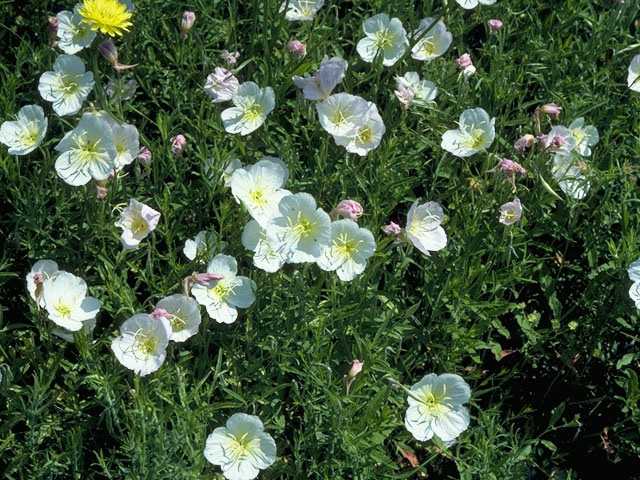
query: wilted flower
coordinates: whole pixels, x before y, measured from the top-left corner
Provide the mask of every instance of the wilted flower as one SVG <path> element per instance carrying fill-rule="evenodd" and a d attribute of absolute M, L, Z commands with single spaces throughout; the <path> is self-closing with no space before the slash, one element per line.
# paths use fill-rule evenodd
<path fill-rule="evenodd" d="M 0 127 L 0 142 L 7 146 L 9 155 L 25 155 L 36 149 L 41 143 L 45 137 L 48 125 L 48 120 L 44 115 L 44 111 L 40 106 L 34 105 L 28 105 L 21 108 L 18 113 L 17 121 L 4 121 Z"/>
<path fill-rule="evenodd" d="M 476 67 L 473 65 L 468 65 L 462 72 L 462 74 L 465 80 L 476 73 Z"/>
<path fill-rule="evenodd" d="M 194 282 L 199 285 L 205 286 L 209 288 L 214 288 L 217 282 L 223 278 L 223 275 L 215 273 L 198 273 L 193 275 Z"/>
<path fill-rule="evenodd" d="M 349 218 L 354 221 L 357 221 L 359 217 L 363 214 L 363 208 L 359 202 L 352 200 L 343 200 L 331 211 L 331 218 L 336 219 L 340 216 L 347 218 Z"/>
<path fill-rule="evenodd" d="M 430 17 L 421 20 L 419 26 L 413 33 L 413 39 L 420 38 L 420 40 L 416 43 L 412 49 L 412 58 L 422 61 L 430 61 L 444 54 L 452 42 L 452 34 L 446 30 L 445 24 L 441 21 Z"/>
<path fill-rule="evenodd" d="M 520 153 L 524 153 L 533 146 L 536 142 L 536 137 L 530 134 L 525 134 L 516 141 L 514 145 L 514 149 Z"/>
<path fill-rule="evenodd" d="M 559 154 L 568 155 L 574 148 L 576 144 L 576 141 L 571 132 L 566 126 L 558 125 L 553 127 L 551 131 L 547 135 L 545 142 L 545 149 L 549 152 L 554 152 Z"/>
<path fill-rule="evenodd" d="M 394 90 L 394 93 L 398 99 L 402 104 L 403 110 L 407 110 L 409 105 L 411 104 L 414 97 L 414 93 L 412 87 L 406 87 L 399 82 L 397 86 L 397 90 Z"/>
<path fill-rule="evenodd" d="M 287 43 L 287 50 L 291 52 L 298 59 L 306 56 L 306 51 L 307 45 L 297 40 L 292 40 Z"/>
<path fill-rule="evenodd" d="M 39 81 L 38 89 L 43 99 L 52 102 L 53 109 L 60 116 L 77 114 L 94 85 L 93 72 L 85 72 L 85 66 L 81 59 L 73 55 L 62 54 L 56 58 L 53 67 L 54 71 L 49 71 L 42 74 Z"/>
<path fill-rule="evenodd" d="M 554 119 L 558 117 L 562 110 L 563 109 L 554 103 L 548 103 L 550 104 L 545 104 L 541 107 L 539 108 L 540 112 L 547 114 L 549 116 Z"/>
<path fill-rule="evenodd" d="M 84 0 L 77 11 L 83 18 L 83 22 L 89 24 L 92 30 L 100 30 L 102 34 L 107 34 L 111 36 L 122 35 L 122 30 L 128 31 L 128 27 L 134 25 L 128 20 L 132 17 L 132 13 L 128 11 L 126 5 L 117 0 Z"/>
<path fill-rule="evenodd" d="M 170 138 L 171 145 L 171 149 L 172 153 L 177 155 L 181 153 L 185 147 L 187 143 L 187 141 L 183 134 L 179 134 L 175 136 Z"/>
<path fill-rule="evenodd" d="M 295 21 L 299 20 L 308 21 L 312 20 L 317 12 L 324 4 L 324 0 L 285 0 L 281 5 L 279 11 L 282 12 L 287 7 L 285 18 L 290 21 Z"/>
<path fill-rule="evenodd" d="M 456 0 L 459 5 L 466 9 L 471 9 L 475 8 L 478 4 L 487 5 L 493 5 L 498 0 Z"/>
<path fill-rule="evenodd" d="M 221 467 L 224 477 L 230 480 L 251 480 L 257 477 L 260 470 L 267 468 L 275 462 L 276 454 L 276 445 L 272 437 L 264 431 L 263 424 L 257 416 L 240 413 L 236 413 L 227 420 L 226 427 L 218 427 L 207 438 L 204 453 L 205 458 L 213 464 Z"/>
<path fill-rule="evenodd" d="M 372 62 L 379 53 L 382 58 L 382 64 L 386 66 L 390 66 L 396 63 L 404 54 L 408 45 L 406 34 L 401 22 L 398 18 L 389 19 L 388 14 L 379 14 L 365 20 L 363 27 L 366 37 L 360 40 L 357 45 L 357 50 L 361 57 L 366 62 Z"/>
<path fill-rule="evenodd" d="M 58 33 L 59 21 L 57 17 L 49 17 L 48 22 L 48 26 L 49 46 L 55 47 L 58 43 L 57 36 L 58 38 Z M 66 12 L 69 13 L 71 12 Z"/>
<path fill-rule="evenodd" d="M 296 75 L 292 77 L 294 84 L 303 90 L 304 98 L 310 100 L 323 100 L 329 96 L 338 83 L 342 80 L 347 69 L 347 62 L 343 59 L 339 57 L 333 57 L 330 59 L 325 56 L 318 69 L 311 77 L 304 78 Z"/>
<path fill-rule="evenodd" d="M 229 52 L 228 50 L 224 49 L 221 55 L 221 57 L 226 63 L 227 61 L 227 65 L 232 66 L 236 63 L 240 55 L 241 54 L 237 51 L 233 52 Z"/>
<path fill-rule="evenodd" d="M 420 80 L 418 72 L 408 72 L 402 77 L 396 77 L 398 91 L 395 92 L 397 96 L 402 103 L 424 106 L 433 103 L 437 95 L 438 91 L 437 87 L 431 82 L 427 80 Z M 410 96 L 401 98 L 401 95 L 410 92 Z"/>
<path fill-rule="evenodd" d="M 166 349 L 172 330 L 168 319 L 163 316 L 158 316 L 154 319 L 148 314 L 136 314 L 123 323 L 120 329 L 120 335 L 112 341 L 111 348 L 119 362 L 124 366 L 143 376 L 156 371 L 162 366 L 166 357 Z"/>
<path fill-rule="evenodd" d="M 459 57 L 456 61 L 456 65 L 462 70 L 466 69 L 469 66 L 473 64 L 473 63 L 469 54 L 468 53 L 464 53 L 463 55 Z"/>
<path fill-rule="evenodd" d="M 121 236 L 121 241 L 125 249 L 137 249 L 141 240 L 147 236 L 156 228 L 160 218 L 161 213 L 142 203 L 134 199 L 130 199 L 130 203 L 128 207 L 123 210 L 119 220 L 115 222 L 115 226 L 122 228 L 123 232 Z"/>
<path fill-rule="evenodd" d="M 490 33 L 495 33 L 503 27 L 503 23 L 501 20 L 497 19 L 491 19 L 487 21 L 487 22 L 490 29 Z"/>
<path fill-rule="evenodd" d="M 275 95 L 273 89 L 270 87 L 261 88 L 253 82 L 245 82 L 239 86 L 232 98 L 234 106 L 223 111 L 221 116 L 225 129 L 228 133 L 246 135 L 258 129 L 264 122 L 267 116 L 275 107 Z"/>
<path fill-rule="evenodd" d="M 213 103 L 219 103 L 230 100 L 237 91 L 239 84 L 237 78 L 224 68 L 220 67 L 216 67 L 214 72 L 208 75 L 204 88 L 206 93 L 211 97 Z"/>
<path fill-rule="evenodd" d="M 418 199 L 412 205 L 407 216 L 407 225 L 405 229 L 407 237 L 413 244 L 416 248 L 429 257 L 431 251 L 437 251 L 442 249 L 446 246 L 447 238 L 445 231 L 440 225 L 444 219 L 444 213 L 441 206 L 435 202 L 428 202 L 422 205 L 418 205 Z"/>
<path fill-rule="evenodd" d="M 50 30 L 50 34 L 56 35 L 60 39 L 57 43 L 58 47 L 68 54 L 74 54 L 89 46 L 96 36 L 96 32 L 91 30 L 90 25 L 83 22 L 83 17 L 77 12 L 81 4 L 76 4 L 73 12 L 67 11 L 60 12 L 55 16 L 57 30 L 55 33 Z"/>
<path fill-rule="evenodd" d="M 391 220 L 389 224 L 385 226 L 383 230 L 386 235 L 398 235 L 402 232 L 402 228 L 399 225 L 392 221 Z"/>
<path fill-rule="evenodd" d="M 627 78 L 628 86 L 632 91 L 640 92 L 640 53 L 639 55 L 634 56 L 628 68 L 628 76 Z"/>
<path fill-rule="evenodd" d="M 467 157 L 479 152 L 491 146 L 495 137 L 495 118 L 491 119 L 486 111 L 478 107 L 479 108 L 465 110 L 460 116 L 458 129 L 445 132 L 442 137 L 441 147 L 453 154 L 462 157 Z"/>
<path fill-rule="evenodd" d="M 253 262 L 255 266 L 270 273 L 274 273 L 280 269 L 288 259 L 288 252 L 279 252 L 273 249 L 269 244 L 265 229 L 261 227 L 259 223 L 255 220 L 251 220 L 245 225 L 241 239 L 243 246 L 249 250 L 254 252 L 253 258 Z"/>
<path fill-rule="evenodd" d="M 518 163 L 507 158 L 502 158 L 497 166 L 487 171 L 490 172 L 494 172 L 501 169 L 505 176 L 508 178 L 512 185 L 514 191 L 516 190 L 515 179 L 517 173 L 522 176 L 526 175 L 526 170 Z"/>
<path fill-rule="evenodd" d="M 181 28 L 180 39 L 185 40 L 195 21 L 196 17 L 194 13 L 186 10 L 183 14 L 181 22 Z"/>
<path fill-rule="evenodd" d="M 520 220 L 522 212 L 521 202 L 518 198 L 514 198 L 513 202 L 508 202 L 502 205 L 500 209 L 500 213 L 499 222 L 505 225 L 511 225 L 515 223 Z"/>
<path fill-rule="evenodd" d="M 140 162 L 144 167 L 149 168 L 151 164 L 152 159 L 152 155 L 150 150 L 145 146 L 142 146 L 141 150 L 138 153 L 137 157 Z"/>
<path fill-rule="evenodd" d="M 376 249 L 375 239 L 368 229 L 359 227 L 352 219 L 337 220 L 331 223 L 331 236 L 328 244 L 317 261 L 318 266 L 324 271 L 335 271 L 342 281 L 351 281 L 365 270 L 367 260 L 372 256 Z"/>
<path fill-rule="evenodd" d="M 43 302 L 51 320 L 58 325 L 70 331 L 78 331 L 83 327 L 84 323 L 95 318 L 101 307 L 100 301 L 92 297 L 87 297 L 87 285 L 84 280 L 67 272 L 57 272 L 57 274 L 43 281 Z"/>
<path fill-rule="evenodd" d="M 592 125 L 584 126 L 584 117 L 579 117 L 571 123 L 568 127 L 576 143 L 574 150 L 581 155 L 586 156 L 591 156 L 591 147 L 597 144 L 599 140 L 598 130 Z"/>

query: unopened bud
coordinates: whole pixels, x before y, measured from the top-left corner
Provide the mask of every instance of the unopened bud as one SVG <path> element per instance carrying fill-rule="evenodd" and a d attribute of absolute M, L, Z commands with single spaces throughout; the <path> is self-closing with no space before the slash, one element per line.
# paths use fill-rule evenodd
<path fill-rule="evenodd" d="M 57 46 L 58 40 L 57 34 L 58 28 L 58 21 L 57 17 L 53 16 L 54 17 L 49 17 L 48 22 L 48 31 L 49 45 L 53 47 Z"/>
<path fill-rule="evenodd" d="M 185 40 L 195 21 L 196 17 L 194 13 L 186 10 L 183 14 L 181 24 L 181 32 L 180 36 L 182 40 Z"/>
<path fill-rule="evenodd" d="M 161 308 L 155 308 L 154 310 L 149 316 L 156 320 L 160 318 L 166 318 L 171 319 L 172 315 L 170 314 L 165 310 Z"/>
<path fill-rule="evenodd" d="M 347 375 L 349 379 L 353 379 L 354 378 L 361 372 L 363 367 L 363 363 L 356 359 L 352 361 L 351 369 L 349 371 Z"/>
<path fill-rule="evenodd" d="M 183 150 L 187 142 L 186 138 L 181 134 L 178 134 L 170 139 L 171 145 L 171 149 L 174 154 L 180 154 Z"/>
<path fill-rule="evenodd" d="M 332 217 L 336 219 L 340 216 L 356 221 L 363 213 L 363 208 L 359 202 L 352 200 L 342 200 L 331 213 Z"/>
<path fill-rule="evenodd" d="M 297 40 L 292 40 L 287 43 L 287 48 L 297 59 L 304 57 L 306 54 L 307 45 Z"/>
<path fill-rule="evenodd" d="M 113 65 L 117 64 L 118 60 L 118 54 L 117 49 L 114 43 L 109 39 L 107 39 L 99 45 L 99 50 L 103 57 Z"/>
<path fill-rule="evenodd" d="M 224 278 L 224 276 L 220 274 L 210 273 L 200 273 L 193 275 L 194 282 L 200 285 L 210 288 L 214 287 L 218 282 L 220 280 Z"/>
<path fill-rule="evenodd" d="M 548 103 L 539 108 L 541 112 L 546 114 L 553 118 L 557 118 L 563 109 L 554 103 Z"/>
<path fill-rule="evenodd" d="M 495 33 L 500 29 L 502 28 L 503 24 L 501 20 L 497 19 L 491 19 L 487 21 L 487 22 L 490 29 L 490 33 Z"/>
<path fill-rule="evenodd" d="M 150 151 L 147 147 L 143 146 L 139 152 L 137 156 L 137 157 L 139 161 L 144 167 L 149 168 L 151 164 L 152 159 L 152 155 Z"/>

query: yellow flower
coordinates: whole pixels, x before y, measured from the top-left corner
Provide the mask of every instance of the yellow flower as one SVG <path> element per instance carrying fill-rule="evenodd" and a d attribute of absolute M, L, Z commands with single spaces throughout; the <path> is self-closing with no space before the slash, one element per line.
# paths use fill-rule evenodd
<path fill-rule="evenodd" d="M 126 11 L 126 6 L 117 0 L 84 0 L 77 12 L 83 17 L 82 22 L 84 23 L 91 24 L 91 30 L 98 30 L 111 36 L 122 35 L 122 30 L 128 31 L 128 27 L 134 25 L 128 20 L 132 17 L 132 13 Z"/>

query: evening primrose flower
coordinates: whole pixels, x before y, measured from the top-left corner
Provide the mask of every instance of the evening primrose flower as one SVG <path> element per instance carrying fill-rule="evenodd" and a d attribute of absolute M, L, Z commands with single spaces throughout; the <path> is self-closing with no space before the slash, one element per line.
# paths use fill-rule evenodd
<path fill-rule="evenodd" d="M 325 130 L 332 135 L 348 137 L 354 135 L 357 129 L 363 125 L 363 120 L 366 120 L 366 116 L 370 109 L 370 103 L 363 98 L 345 93 L 339 93 L 330 96 L 320 103 L 316 104 L 320 123 Z"/>
<path fill-rule="evenodd" d="M 114 160 L 114 167 L 115 171 L 120 171 L 127 165 L 131 164 L 140 153 L 139 134 L 137 128 L 133 125 L 124 123 L 120 123 L 104 110 L 97 114 L 101 118 L 109 125 L 113 138 L 113 143 L 116 150 L 116 156 Z"/>
<path fill-rule="evenodd" d="M 445 132 L 442 137 L 441 147 L 454 155 L 461 157 L 468 157 L 489 147 L 493 143 L 495 136 L 495 118 L 491 119 L 486 111 L 479 107 L 478 108 L 465 110 L 460 116 L 458 129 Z"/>
<path fill-rule="evenodd" d="M 396 63 L 405 53 L 408 43 L 405 30 L 402 25 L 401 21 L 397 18 L 389 19 L 388 14 L 379 14 L 364 20 L 363 27 L 366 37 L 359 41 L 356 48 L 362 59 L 370 64 L 379 53 L 382 57 L 382 62 L 384 66 L 390 66 Z"/>
<path fill-rule="evenodd" d="M 92 297 L 87 297 L 87 285 L 84 280 L 67 272 L 59 272 L 54 278 L 50 277 L 43 282 L 43 300 L 50 319 L 58 325 L 70 331 L 79 331 L 83 326 L 84 322 L 95 318 L 100 309 L 101 305 L 99 301 Z"/>
<path fill-rule="evenodd" d="M 205 91 L 211 98 L 213 103 L 219 103 L 231 100 L 238 90 L 239 82 L 235 76 L 225 68 L 220 67 L 216 67 L 214 72 L 208 75 L 204 87 Z"/>
<path fill-rule="evenodd" d="M 235 158 L 228 161 L 225 167 L 221 176 L 221 180 L 224 182 L 224 186 L 228 188 L 231 186 L 231 180 L 234 172 L 239 169 L 244 167 L 241 160 L 237 158 Z"/>
<path fill-rule="evenodd" d="M 77 4 L 74 8 L 74 12 L 66 11 L 59 12 L 56 16 L 58 22 L 57 35 L 59 39 L 57 46 L 67 54 L 74 54 L 89 46 L 97 35 L 95 31 L 92 31 L 89 25 L 83 22 L 83 17 L 77 12 L 81 4 Z"/>
<path fill-rule="evenodd" d="M 495 4 L 497 0 L 456 0 L 458 4 L 462 6 L 465 9 L 472 9 L 479 5 L 479 4 L 484 5 L 491 5 Z"/>
<path fill-rule="evenodd" d="M 462 432 L 468 428 L 470 422 L 468 410 L 462 405 L 470 399 L 471 393 L 470 387 L 459 375 L 451 374 L 445 374 L 437 375 L 432 373 L 425 376 L 417 383 L 412 386 L 407 400 L 409 405 L 405 417 L 405 425 L 408 431 L 419 441 L 428 441 L 435 435 L 444 442 L 450 442 L 456 439 Z"/>
<path fill-rule="evenodd" d="M 445 231 L 440 225 L 444 219 L 444 213 L 441 206 L 435 202 L 428 202 L 422 205 L 418 205 L 418 199 L 412 205 L 407 216 L 407 222 L 405 230 L 407 237 L 413 244 L 416 248 L 429 257 L 431 251 L 437 251 L 442 249 L 446 246 L 447 238 Z"/>
<path fill-rule="evenodd" d="M 268 158 L 263 158 L 249 169 L 245 168 L 237 169 L 233 174 L 230 184 L 232 193 L 236 199 L 246 207 L 250 215 L 264 227 L 268 221 L 278 213 L 278 204 L 283 197 L 291 193 L 287 190 L 282 189 L 285 182 L 285 172 L 281 164 Z"/>
<path fill-rule="evenodd" d="M 452 34 L 446 30 L 445 24 L 441 21 L 430 17 L 421 20 L 418 27 L 413 33 L 413 38 L 421 38 L 413 47 L 411 51 L 412 58 L 422 61 L 430 61 L 444 54 L 452 43 Z M 436 22 L 432 28 L 429 27 Z M 424 32 L 428 30 L 426 34 Z"/>
<path fill-rule="evenodd" d="M 45 307 L 45 303 L 42 290 L 44 281 L 48 280 L 52 280 L 60 273 L 59 270 L 58 265 L 55 261 L 44 259 L 35 263 L 26 277 L 27 285 L 27 289 L 32 299 L 36 302 L 39 307 L 43 308 Z"/>
<path fill-rule="evenodd" d="M 95 328 L 96 324 L 96 317 L 90 319 L 83 322 L 81 329 L 75 332 L 62 327 L 56 328 L 52 328 L 51 333 L 69 342 L 74 342 L 74 333 L 79 333 L 87 338 Z"/>
<path fill-rule="evenodd" d="M 288 6 L 285 16 L 286 20 L 293 21 L 301 20 L 306 21 L 311 21 L 320 8 L 324 5 L 324 0 L 285 0 L 281 5 L 279 11 L 282 12 Z"/>
<path fill-rule="evenodd" d="M 43 99 L 52 102 L 53 109 L 60 116 L 76 114 L 81 108 L 84 101 L 87 97 L 94 85 L 93 72 L 85 72 L 85 65 L 81 59 L 73 55 L 61 54 L 54 61 L 53 70 L 42 74 L 39 81 L 38 89 Z"/>
<path fill-rule="evenodd" d="M 640 258 L 630 264 L 628 270 L 627 270 L 630 280 L 634 282 L 640 282 Z"/>
<path fill-rule="evenodd" d="M 181 294 L 176 294 L 164 298 L 159 301 L 156 306 L 157 309 L 162 309 L 171 327 L 171 332 L 169 340 L 177 342 L 183 342 L 197 333 L 201 321 L 201 317 L 198 305 L 196 301 Z"/>
<path fill-rule="evenodd" d="M 583 172 L 584 164 L 580 158 L 575 153 L 570 155 L 555 154 L 551 171 L 561 189 L 565 194 L 577 200 L 584 199 L 590 188 L 590 184 Z"/>
<path fill-rule="evenodd" d="M 328 214 L 321 209 L 317 207 L 315 199 L 308 193 L 301 192 L 296 194 L 285 196 L 278 204 L 279 213 L 267 223 L 265 228 L 269 244 L 275 251 L 288 256 L 288 261 L 292 263 L 315 262 L 329 243 L 331 234 L 331 220 Z"/>
<path fill-rule="evenodd" d="M 273 249 L 270 245 L 265 231 L 256 220 L 250 220 L 244 228 L 241 239 L 243 246 L 249 250 L 254 251 L 253 262 L 255 266 L 270 273 L 273 273 L 279 270 L 287 260 L 288 256 L 286 253 L 279 252 Z"/>
<path fill-rule="evenodd" d="M 233 323 L 237 318 L 237 308 L 248 308 L 255 300 L 256 285 L 254 281 L 244 276 L 237 276 L 237 261 L 232 257 L 227 255 L 219 254 L 208 264 L 207 273 L 214 273 L 224 276 L 211 288 L 198 284 L 194 285 L 191 291 L 193 296 L 199 304 L 205 306 L 210 317 L 219 323 Z"/>
<path fill-rule="evenodd" d="M 575 141 L 575 145 L 574 150 L 581 155 L 586 156 L 591 156 L 591 147 L 597 144 L 599 140 L 598 130 L 593 125 L 584 126 L 584 117 L 579 117 L 570 124 L 568 128 L 571 132 L 571 134 Z"/>
<path fill-rule="evenodd" d="M 548 152 L 554 152 L 563 155 L 569 155 L 576 145 L 576 141 L 571 130 L 566 127 L 561 125 L 558 125 L 553 127 L 549 133 L 548 133 L 544 142 Z"/>
<path fill-rule="evenodd" d="M 44 111 L 40 106 L 34 105 L 26 105 L 19 110 L 17 121 L 4 121 L 0 127 L 0 143 L 7 145 L 9 155 L 25 155 L 33 151 L 38 147 L 45 137 L 48 125 L 48 120 L 44 115 Z"/>
<path fill-rule="evenodd" d="M 630 298 L 634 301 L 636 308 L 640 309 L 640 281 L 635 281 L 632 285 L 629 290 L 629 294 Z"/>
<path fill-rule="evenodd" d="M 337 220 L 331 224 L 331 235 L 330 242 L 324 249 L 317 263 L 322 270 L 329 271 L 335 271 L 342 281 L 350 281 L 363 272 L 366 266 L 367 260 L 372 256 L 376 249 L 376 244 L 373 235 L 368 229 L 359 227 L 356 222 L 350 219 Z"/>
<path fill-rule="evenodd" d="M 55 168 L 59 177 L 72 186 L 84 185 L 89 182 L 92 178 L 99 181 L 107 179 L 114 168 L 117 151 L 113 141 L 113 135 L 108 123 L 98 115 L 84 114 L 75 129 L 65 135 L 55 148 L 56 151 L 62 152 L 55 162 Z"/>
<path fill-rule="evenodd" d="M 629 278 L 634 282 L 629 290 L 629 294 L 630 298 L 634 301 L 636 307 L 640 309 L 640 258 L 629 265 L 628 272 Z"/>
<path fill-rule="evenodd" d="M 357 154 L 361 156 L 365 156 L 372 150 L 378 147 L 386 130 L 382 117 L 379 114 L 376 105 L 372 102 L 368 102 L 368 111 L 361 120 L 362 124 L 356 127 L 355 132 L 351 135 L 344 136 L 332 135 L 337 145 L 344 146 L 348 152 Z"/>
<path fill-rule="evenodd" d="M 200 262 L 208 264 L 213 258 L 216 252 L 218 243 L 217 236 L 214 232 L 208 231 L 200 231 L 193 240 L 191 239 L 186 240 L 183 250 L 184 255 L 190 260 L 197 260 Z M 221 242 L 220 249 L 222 250 L 226 246 L 225 242 Z"/>
<path fill-rule="evenodd" d="M 147 236 L 156 228 L 160 218 L 161 213 L 142 203 L 132 198 L 128 207 L 123 210 L 119 220 L 115 222 L 115 226 L 122 228 L 121 242 L 125 249 L 137 249 L 141 240 Z"/>
<path fill-rule="evenodd" d="M 266 119 L 266 116 L 275 108 L 275 97 L 273 89 L 270 87 L 261 88 L 253 82 L 245 82 L 239 86 L 236 92 L 232 97 L 232 101 L 235 106 L 227 109 L 222 112 L 221 117 L 226 131 L 233 134 L 247 135 L 260 127 Z"/>
<path fill-rule="evenodd" d="M 511 225 L 515 223 L 520 220 L 522 213 L 522 208 L 520 200 L 516 197 L 512 202 L 508 202 L 502 205 L 500 209 L 500 213 L 499 222 L 505 225 Z"/>
<path fill-rule="evenodd" d="M 162 366 L 166 357 L 166 349 L 171 333 L 171 326 L 168 320 L 163 317 L 153 318 L 146 314 L 136 314 L 124 322 L 120 328 L 120 335 L 112 340 L 111 348 L 119 362 L 127 368 L 133 370 L 135 374 L 143 376 L 156 371 Z"/>
<path fill-rule="evenodd" d="M 628 76 L 627 78 L 628 86 L 632 91 L 640 92 L 640 53 L 639 55 L 634 56 L 628 68 Z"/>
<path fill-rule="evenodd" d="M 438 90 L 434 83 L 427 80 L 420 80 L 418 72 L 408 72 L 402 77 L 396 77 L 398 88 L 402 87 L 411 89 L 413 95 L 408 103 L 423 106 L 434 103 Z"/>
<path fill-rule="evenodd" d="M 226 427 L 218 427 L 207 438 L 204 453 L 205 458 L 214 465 L 219 465 L 225 477 L 230 480 L 250 480 L 257 477 L 261 469 L 266 469 L 275 462 L 276 454 L 276 444 L 272 437 L 264 431 L 264 426 L 258 417 L 241 413 L 236 413 L 227 420 Z"/>
<path fill-rule="evenodd" d="M 78 9 L 78 13 L 83 17 L 82 21 L 90 25 L 91 30 L 100 30 L 101 33 L 111 36 L 121 36 L 123 31 L 129 31 L 128 27 L 134 25 L 129 21 L 133 14 L 127 10 L 127 5 L 117 0 L 84 0 Z"/>
<path fill-rule="evenodd" d="M 348 66 L 347 62 L 343 59 L 339 57 L 333 57 L 330 59 L 325 55 L 317 71 L 310 77 L 293 76 L 292 79 L 295 85 L 303 90 L 303 95 L 306 100 L 322 100 L 326 99 L 341 80 L 343 79 Z"/>

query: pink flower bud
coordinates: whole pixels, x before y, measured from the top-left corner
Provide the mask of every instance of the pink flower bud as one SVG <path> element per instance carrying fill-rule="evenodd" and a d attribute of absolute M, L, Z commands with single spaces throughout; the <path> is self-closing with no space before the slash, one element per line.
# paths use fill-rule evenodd
<path fill-rule="evenodd" d="M 151 314 L 149 314 L 149 316 L 156 320 L 163 317 L 166 318 L 171 319 L 172 315 L 165 310 L 161 308 L 155 308 Z"/>
<path fill-rule="evenodd" d="M 557 118 L 563 109 L 554 103 L 544 104 L 541 108 L 540 106 L 540 111 L 548 115 L 553 118 Z"/>
<path fill-rule="evenodd" d="M 536 143 L 536 138 L 530 134 L 526 134 L 516 141 L 514 145 L 515 150 L 521 153 L 525 153 L 525 151 L 529 149 Z"/>
<path fill-rule="evenodd" d="M 170 139 L 171 145 L 171 149 L 174 154 L 180 154 L 183 150 L 187 142 L 186 138 L 181 134 L 178 134 Z"/>
<path fill-rule="evenodd" d="M 350 380 L 354 378 L 361 372 L 363 367 L 363 363 L 356 359 L 352 361 L 351 369 L 349 371 L 347 375 Z"/>
<path fill-rule="evenodd" d="M 99 50 L 103 57 L 113 65 L 117 64 L 118 60 L 118 54 L 117 49 L 113 42 L 109 39 L 107 39 L 101 43 L 99 47 Z"/>
<path fill-rule="evenodd" d="M 107 187 L 100 185 L 96 185 L 96 198 L 101 199 L 103 199 L 107 197 L 108 191 Z"/>
<path fill-rule="evenodd" d="M 566 142 L 564 138 L 561 135 L 557 134 L 556 134 L 552 140 L 552 146 L 555 147 L 559 147 L 563 146 Z"/>
<path fill-rule="evenodd" d="M 540 134 L 535 138 L 541 143 L 546 144 L 548 136 L 546 135 L 548 134 Z"/>
<path fill-rule="evenodd" d="M 200 273 L 193 275 L 194 282 L 200 285 L 210 288 L 216 285 L 218 281 L 224 278 L 224 276 L 220 274 L 210 273 Z"/>
<path fill-rule="evenodd" d="M 297 40 L 290 40 L 287 45 L 287 50 L 294 54 L 295 57 L 299 59 L 306 56 L 306 51 L 307 45 Z"/>
<path fill-rule="evenodd" d="M 181 24 L 181 32 L 180 36 L 182 40 L 185 40 L 189 31 L 191 30 L 195 21 L 196 17 L 194 13 L 186 10 L 183 14 Z"/>
<path fill-rule="evenodd" d="M 398 235 L 401 233 L 402 229 L 400 226 L 392 221 L 391 220 L 389 224 L 385 226 L 383 230 L 386 235 Z"/>
<path fill-rule="evenodd" d="M 523 176 L 526 175 L 526 170 L 518 163 L 507 158 L 503 158 L 501 161 L 500 166 L 503 172 L 510 173 L 519 174 Z"/>
<path fill-rule="evenodd" d="M 115 170 L 111 170 L 108 176 L 107 180 L 113 180 L 115 178 L 116 174 Z"/>
<path fill-rule="evenodd" d="M 40 285 L 44 283 L 42 282 L 44 281 L 42 273 L 35 273 L 33 276 L 33 280 L 36 285 Z"/>
<path fill-rule="evenodd" d="M 58 25 L 58 21 L 57 17 L 53 16 L 54 17 L 49 17 L 48 22 L 48 31 L 49 43 L 52 47 L 56 46 L 58 42 L 57 35 Z"/>
<path fill-rule="evenodd" d="M 152 155 L 149 149 L 145 146 L 143 146 L 139 152 L 137 157 L 142 165 L 145 167 L 150 167 L 152 159 Z"/>
<path fill-rule="evenodd" d="M 221 58 L 226 61 L 229 66 L 230 66 L 234 65 L 237 61 L 240 55 L 238 51 L 232 52 L 227 51 L 229 50 L 224 49 L 221 55 Z"/>
<path fill-rule="evenodd" d="M 502 28 L 503 24 L 501 20 L 497 19 L 491 19 L 487 21 L 487 22 L 490 29 L 490 33 L 495 33 L 500 29 Z"/>
<path fill-rule="evenodd" d="M 363 208 L 357 201 L 351 200 L 343 200 L 338 204 L 332 212 L 332 216 L 335 218 L 342 216 L 357 221 L 363 212 Z"/>
<path fill-rule="evenodd" d="M 457 66 L 462 70 L 464 70 L 468 67 L 473 65 L 473 63 L 469 54 L 468 53 L 464 53 L 463 55 L 459 57 L 456 61 Z"/>

